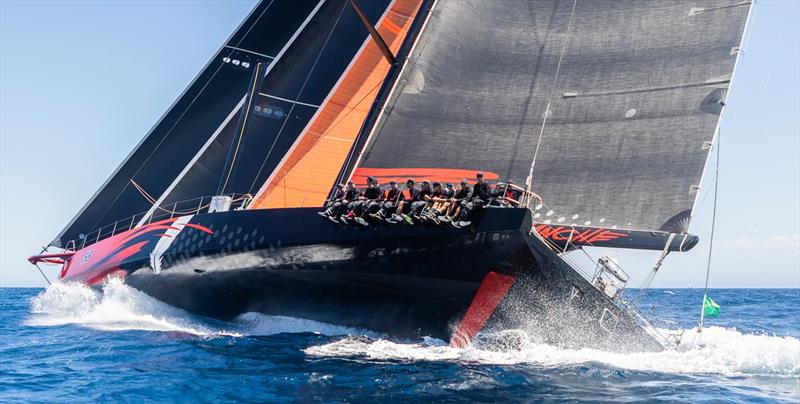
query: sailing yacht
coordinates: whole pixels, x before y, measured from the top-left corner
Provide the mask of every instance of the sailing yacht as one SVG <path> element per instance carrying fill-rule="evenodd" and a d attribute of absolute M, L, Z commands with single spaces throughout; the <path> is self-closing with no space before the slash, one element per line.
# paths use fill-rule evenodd
<path fill-rule="evenodd" d="M 227 320 L 246 312 L 297 317 L 367 329 L 402 337 L 432 336 L 465 347 L 480 331 L 525 328 L 537 339 L 562 346 L 620 351 L 664 349 L 664 339 L 626 300 L 627 274 L 612 257 L 598 257 L 593 274 L 584 274 L 567 256 L 590 246 L 662 251 L 653 275 L 669 252 L 689 251 L 699 240 L 687 232 L 702 173 L 731 82 L 751 1 L 740 0 L 613 1 L 546 0 L 264 0 L 257 5 L 139 144 L 42 253 L 29 258 L 29 262 L 61 265 L 60 280 L 100 286 L 109 277 L 122 277 L 127 284 L 169 304 L 200 315 Z M 467 227 L 373 223 L 367 227 L 331 223 L 318 217 L 338 183 L 414 179 L 456 183 L 481 171 L 487 180 L 524 184 L 518 206 L 481 208 Z"/>

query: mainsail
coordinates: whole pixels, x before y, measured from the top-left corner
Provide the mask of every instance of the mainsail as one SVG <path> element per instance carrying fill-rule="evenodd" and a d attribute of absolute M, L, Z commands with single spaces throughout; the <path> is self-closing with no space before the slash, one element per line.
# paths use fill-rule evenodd
<path fill-rule="evenodd" d="M 355 173 L 356 177 L 390 171 L 401 177 L 404 172 L 459 173 L 463 170 L 482 170 L 519 184 L 526 183 L 535 157 L 532 189 L 543 197 L 546 205 L 534 220 L 647 230 L 685 231 L 706 157 L 704 143 L 712 139 L 737 57 L 750 2 L 739 0 L 641 0 L 637 1 L 589 0 L 439 0 L 373 131 Z"/>

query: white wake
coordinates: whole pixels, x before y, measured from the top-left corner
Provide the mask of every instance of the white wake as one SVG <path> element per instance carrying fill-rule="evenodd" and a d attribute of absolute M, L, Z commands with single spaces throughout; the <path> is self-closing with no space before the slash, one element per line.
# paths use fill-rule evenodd
<path fill-rule="evenodd" d="M 349 337 L 323 345 L 306 348 L 305 353 L 312 356 L 324 357 L 331 356 L 362 358 L 381 361 L 454 361 L 487 364 L 531 364 L 550 367 L 588 363 L 596 363 L 629 370 L 692 374 L 710 373 L 728 376 L 747 375 L 756 375 L 800 378 L 800 339 L 765 335 L 744 334 L 736 330 L 719 327 L 705 328 L 696 344 L 692 344 L 694 330 L 685 331 L 682 344 L 677 349 L 654 353 L 614 353 L 590 349 L 573 350 L 532 342 L 522 330 L 505 331 L 513 336 L 513 348 L 498 350 L 496 342 L 486 346 L 479 341 L 464 349 L 451 348 L 441 340 L 428 339 L 416 344 L 398 343 L 383 339 L 373 340 Z"/>
<path fill-rule="evenodd" d="M 551 367 L 588 363 L 597 363 L 623 369 L 689 374 L 754 375 L 785 377 L 800 379 L 800 341 L 796 338 L 742 333 L 734 329 L 711 327 L 704 329 L 697 344 L 692 344 L 693 331 L 687 331 L 679 348 L 658 353 L 613 353 L 596 350 L 571 350 L 533 342 L 522 330 L 508 331 L 501 335 L 493 335 L 478 341 L 466 349 L 451 348 L 443 341 L 429 338 L 413 343 L 393 341 L 367 331 L 302 319 L 247 313 L 230 322 L 206 320 L 158 301 L 114 278 L 103 286 L 102 293 L 79 284 L 55 283 L 31 300 L 32 315 L 25 323 L 32 326 L 59 326 L 71 324 L 95 329 L 112 331 L 135 330 L 179 332 L 203 337 L 267 335 L 282 333 L 310 332 L 333 336 L 346 336 L 332 342 L 303 349 L 307 355 L 315 357 L 343 357 L 381 361 L 448 361 L 490 364 L 529 364 Z M 504 339 L 512 342 L 499 349 Z M 662 330 L 665 335 L 673 331 Z"/>
<path fill-rule="evenodd" d="M 100 330 L 113 331 L 133 330 L 178 332 L 200 336 L 239 336 L 310 332 L 328 335 L 379 335 L 352 328 L 328 324 L 309 320 L 278 316 L 269 316 L 258 313 L 246 313 L 231 322 L 226 322 L 203 319 L 159 301 L 125 284 L 119 278 L 111 278 L 102 286 L 102 293 L 79 283 L 54 283 L 41 293 L 33 298 L 31 302 L 32 316 L 25 322 L 29 326 L 58 326 L 72 324 Z"/>

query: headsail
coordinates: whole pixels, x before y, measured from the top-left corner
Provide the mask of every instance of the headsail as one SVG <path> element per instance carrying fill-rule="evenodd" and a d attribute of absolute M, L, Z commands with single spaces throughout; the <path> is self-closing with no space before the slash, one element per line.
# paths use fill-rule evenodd
<path fill-rule="evenodd" d="M 310 20 L 307 28 L 298 33 L 279 61 L 273 63 L 255 101 L 246 133 L 242 137 L 236 158 L 235 168 L 225 189 L 226 193 L 255 194 L 275 169 L 311 120 L 318 115 L 327 95 L 335 86 L 368 35 L 346 0 L 326 0 Z M 199 155 L 197 161 L 186 166 L 186 172 L 174 180 L 174 185 L 162 197 L 162 205 L 169 207 L 172 203 L 215 193 L 232 143 L 237 117 L 230 119 L 225 128 Z M 363 8 L 368 17 L 377 20 L 386 10 L 389 0 L 365 2 Z"/>
<path fill-rule="evenodd" d="M 406 40 L 413 23 L 423 4 L 423 0 L 395 0 L 376 24 L 375 30 L 379 43 L 372 37 L 365 38 L 359 50 L 319 108 L 291 149 L 259 191 L 252 206 L 259 208 L 322 206 L 345 161 L 391 67 L 385 57 L 387 52 L 397 53 Z"/>
<path fill-rule="evenodd" d="M 246 132 L 242 137 L 242 150 L 226 187 L 226 192 L 235 193 L 255 192 L 287 151 L 368 35 L 355 13 L 348 9 L 347 0 L 268 0 L 259 3 L 226 43 L 212 58 L 204 69 L 125 161 L 51 244 L 58 246 L 110 223 L 150 209 L 152 205 L 132 186 L 130 180 L 134 180 L 162 206 L 171 207 L 174 202 L 210 195 L 216 192 L 253 69 L 260 62 L 266 66 L 264 83 L 259 92 Z M 375 20 L 385 12 L 390 0 L 369 1 L 361 6 L 366 16 Z M 142 219 L 140 215 L 132 218 L 132 224 Z"/>
<path fill-rule="evenodd" d="M 440 0 L 416 47 L 366 147 L 355 175 L 367 175 L 380 169 L 482 170 L 524 184 L 536 154 L 533 189 L 557 215 L 536 220 L 594 225 L 634 229 L 684 231 L 707 154 L 702 145 L 712 137 L 737 56 L 750 1 L 735 0 L 693 0 L 681 1 L 543 0 L 524 2 L 512 0 Z M 546 115 L 546 123 L 540 143 L 538 139 Z"/>
<path fill-rule="evenodd" d="M 50 244 L 58 246 L 96 228 L 145 210 L 151 207 L 130 184 L 133 178 L 153 195 L 160 195 L 217 129 L 225 126 L 228 115 L 232 114 L 245 93 L 251 71 L 257 62 L 271 63 L 279 52 L 321 0 L 307 1 L 274 0 L 258 3 L 241 24 L 144 138 L 81 210 Z"/>

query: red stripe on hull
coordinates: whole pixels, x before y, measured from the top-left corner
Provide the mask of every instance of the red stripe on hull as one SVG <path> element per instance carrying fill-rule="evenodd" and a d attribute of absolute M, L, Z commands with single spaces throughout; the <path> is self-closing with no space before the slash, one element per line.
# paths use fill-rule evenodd
<path fill-rule="evenodd" d="M 465 315 L 451 339 L 450 346 L 460 348 L 466 347 L 469 343 L 480 330 L 502 300 L 505 296 L 515 281 L 517 277 L 489 272 L 483 280 Z"/>

